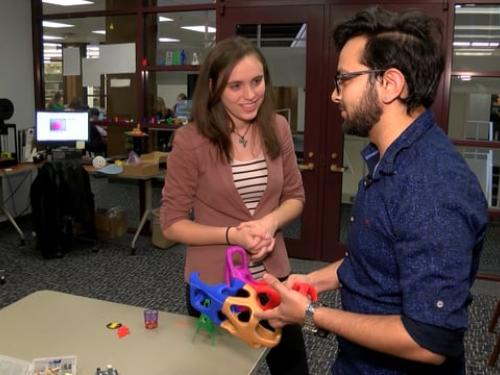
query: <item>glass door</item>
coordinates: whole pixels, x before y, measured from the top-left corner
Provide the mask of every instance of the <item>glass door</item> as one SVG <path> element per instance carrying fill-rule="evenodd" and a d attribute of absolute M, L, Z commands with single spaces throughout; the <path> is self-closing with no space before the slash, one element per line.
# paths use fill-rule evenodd
<path fill-rule="evenodd" d="M 321 245 L 322 229 L 322 196 L 321 181 L 324 176 L 325 164 L 322 154 L 322 134 L 325 128 L 323 121 L 328 98 L 327 89 L 323 75 L 324 47 L 323 43 L 324 7 L 311 5 L 305 6 L 287 6 L 285 13 L 283 7 L 270 5 L 255 7 L 228 3 L 224 8 L 217 36 L 219 40 L 232 35 L 241 35 L 254 41 L 264 54 L 268 63 L 277 102 L 278 111 L 288 119 L 292 131 L 298 163 L 301 170 L 306 192 L 306 205 L 301 217 L 284 229 L 289 256 L 311 259 L 322 259 Z M 329 235 L 337 239 L 336 228 L 330 228 Z"/>

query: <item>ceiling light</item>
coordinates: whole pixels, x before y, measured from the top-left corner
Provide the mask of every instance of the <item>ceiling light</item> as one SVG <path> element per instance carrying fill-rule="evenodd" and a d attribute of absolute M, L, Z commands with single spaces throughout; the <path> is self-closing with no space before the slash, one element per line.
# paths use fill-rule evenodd
<path fill-rule="evenodd" d="M 43 35 L 43 40 L 61 40 L 65 38 L 58 36 Z"/>
<path fill-rule="evenodd" d="M 106 31 L 104 30 L 95 30 L 91 32 L 95 34 L 106 35 Z"/>
<path fill-rule="evenodd" d="M 161 37 L 157 40 L 160 42 L 180 42 L 180 40 L 175 38 L 163 37 Z"/>
<path fill-rule="evenodd" d="M 476 25 L 455 25 L 455 30 L 484 30 L 488 31 L 493 30 L 500 30 L 500 26 L 486 25 L 488 26 Z"/>
<path fill-rule="evenodd" d="M 466 47 L 470 46 L 470 42 L 453 42 L 453 46 L 456 47 Z"/>
<path fill-rule="evenodd" d="M 455 52 L 454 54 L 458 56 L 491 56 L 493 52 Z"/>
<path fill-rule="evenodd" d="M 158 19 L 159 22 L 170 22 L 174 21 L 173 19 L 163 16 L 159 16 Z"/>
<path fill-rule="evenodd" d="M 459 75 L 458 78 L 459 80 L 464 81 L 471 81 L 471 76 L 469 75 Z"/>
<path fill-rule="evenodd" d="M 500 14 L 500 7 L 492 7 L 481 6 L 477 7 L 465 7 L 457 8 L 456 6 L 456 14 L 487 14 L 491 15 Z"/>
<path fill-rule="evenodd" d="M 42 0 L 43 3 L 62 6 L 71 6 L 84 5 L 93 4 L 93 2 L 92 1 L 82 0 Z"/>
<path fill-rule="evenodd" d="M 489 48 L 457 48 L 453 51 L 458 52 L 493 52 L 493 50 Z"/>
<path fill-rule="evenodd" d="M 487 42 L 472 42 L 471 46 L 472 45 L 474 47 L 488 47 L 489 45 L 489 43 Z"/>
<path fill-rule="evenodd" d="M 57 48 L 62 46 L 63 45 L 59 43 L 55 43 L 45 42 L 43 43 L 44 47 L 55 47 Z"/>
<path fill-rule="evenodd" d="M 54 28 L 63 28 L 74 27 L 74 25 L 61 23 L 57 22 L 47 21 L 43 21 L 42 23 L 43 27 Z"/>
<path fill-rule="evenodd" d="M 201 32 L 214 33 L 216 32 L 216 28 L 215 27 L 207 26 L 183 26 L 180 28 L 197 32 Z"/>
<path fill-rule="evenodd" d="M 500 39 L 500 34 L 454 34 L 455 38 L 460 38 L 479 39 Z"/>

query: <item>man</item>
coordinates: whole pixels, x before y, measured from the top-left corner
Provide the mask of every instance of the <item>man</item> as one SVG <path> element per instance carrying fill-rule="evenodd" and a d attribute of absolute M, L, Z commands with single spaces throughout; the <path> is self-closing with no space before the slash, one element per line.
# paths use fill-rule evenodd
<path fill-rule="evenodd" d="M 264 277 L 281 293 L 282 302 L 277 308 L 258 314 L 259 318 L 268 320 L 275 327 L 298 322 L 314 332 L 318 328 L 337 335 L 339 346 L 338 358 L 332 367 L 333 374 L 465 374 L 463 339 L 468 323 L 467 308 L 471 299 L 469 290 L 476 272 L 487 222 L 487 205 L 478 181 L 446 136 L 438 127 L 430 110 L 443 66 L 439 43 L 440 25 L 433 19 L 419 12 L 392 13 L 376 7 L 359 13 L 336 28 L 333 38 L 340 52 L 333 101 L 339 105 L 346 133 L 369 137 L 371 143 L 361 152 L 370 173 L 360 182 L 353 208 L 346 257 L 341 260 L 307 275 L 292 275 L 284 285 L 268 274 Z M 296 281 L 308 282 L 320 292 L 340 288 L 343 310 L 317 306 L 289 287 Z"/>

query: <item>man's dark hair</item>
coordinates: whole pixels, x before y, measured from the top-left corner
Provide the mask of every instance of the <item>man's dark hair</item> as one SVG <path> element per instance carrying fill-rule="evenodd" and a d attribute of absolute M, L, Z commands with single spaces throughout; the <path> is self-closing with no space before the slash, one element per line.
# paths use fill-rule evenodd
<path fill-rule="evenodd" d="M 419 11 L 407 11 L 398 14 L 388 11 L 377 6 L 362 11 L 336 27 L 333 34 L 336 47 L 340 51 L 349 40 L 358 36 L 364 36 L 368 39 L 360 62 L 372 69 L 379 69 L 383 71 L 392 68 L 398 69 L 404 76 L 407 84 L 408 92 L 407 98 L 401 99 L 406 104 L 408 113 L 422 104 L 426 109 L 432 105 L 444 65 L 440 44 L 442 37 L 442 25 L 440 20 L 431 17 Z"/>

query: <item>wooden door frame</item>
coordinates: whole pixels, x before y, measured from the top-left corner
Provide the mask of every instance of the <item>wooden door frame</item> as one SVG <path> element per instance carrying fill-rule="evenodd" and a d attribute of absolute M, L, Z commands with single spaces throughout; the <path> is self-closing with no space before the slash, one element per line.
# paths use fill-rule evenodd
<path fill-rule="evenodd" d="M 321 205 L 322 195 L 321 182 L 324 174 L 322 166 L 324 163 L 322 159 L 323 149 L 322 134 L 326 108 L 324 98 L 327 86 L 323 78 L 324 64 L 324 39 L 324 16 L 325 6 L 321 4 L 313 5 L 289 4 L 283 12 L 283 4 L 268 3 L 267 5 L 256 2 L 250 5 L 239 3 L 228 2 L 219 8 L 219 20 L 217 28 L 217 41 L 234 34 L 234 24 L 307 23 L 306 85 L 308 92 L 305 105 L 307 126 L 307 135 L 304 140 L 304 163 L 314 163 L 315 167 L 312 171 L 304 171 L 302 175 L 306 192 L 307 201 L 301 219 L 302 227 L 300 240 L 287 238 L 287 246 L 289 254 L 295 257 L 321 260 L 321 250 L 322 222 Z"/>

